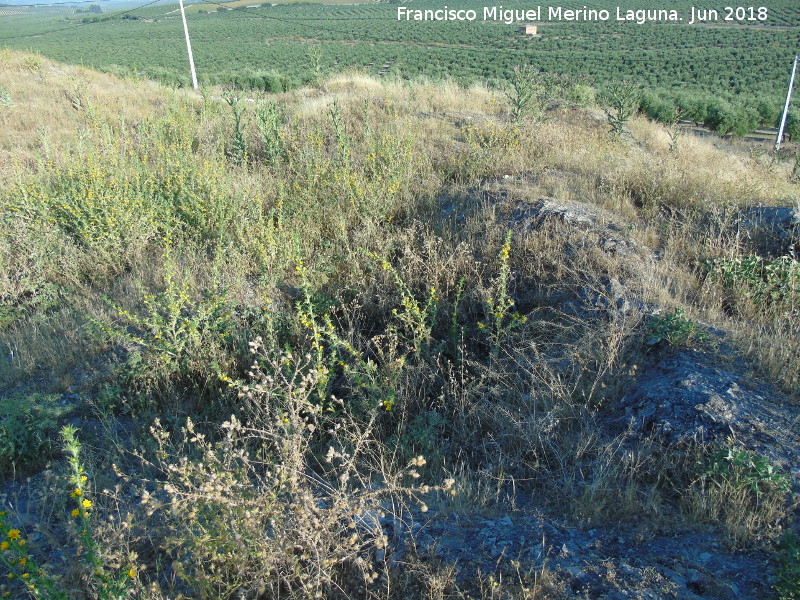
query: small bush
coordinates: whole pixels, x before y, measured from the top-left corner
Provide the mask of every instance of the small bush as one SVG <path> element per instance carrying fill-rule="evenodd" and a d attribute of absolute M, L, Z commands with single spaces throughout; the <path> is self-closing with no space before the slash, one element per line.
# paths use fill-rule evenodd
<path fill-rule="evenodd" d="M 788 256 L 768 260 L 755 254 L 728 259 L 720 258 L 706 261 L 705 266 L 711 277 L 722 281 L 724 285 L 742 299 L 754 305 L 767 306 L 777 304 L 789 304 L 795 307 L 800 293 L 800 262 Z"/>
<path fill-rule="evenodd" d="M 611 135 L 620 136 L 626 132 L 626 125 L 628 121 L 636 112 L 639 107 L 641 91 L 635 84 L 627 81 L 609 84 L 601 93 L 599 101 L 606 114 L 608 123 L 611 128 Z"/>
<path fill-rule="evenodd" d="M 655 343 L 662 340 L 667 342 L 671 345 L 684 345 L 695 339 L 703 340 L 705 335 L 694 322 L 685 317 L 685 309 L 679 307 L 671 314 L 653 317 L 650 321 L 648 329 L 648 343 Z"/>
<path fill-rule="evenodd" d="M 112 340 L 124 340 L 134 346 L 126 362 L 126 377 L 134 390 L 149 395 L 167 392 L 175 384 L 184 380 L 207 390 L 210 382 L 215 381 L 226 360 L 235 358 L 230 351 L 235 329 L 225 290 L 204 291 L 201 298 L 191 297 L 190 288 L 174 270 L 174 265 L 167 264 L 166 285 L 164 291 L 153 294 L 143 292 L 142 301 L 145 310 L 140 315 L 118 306 L 115 308 L 118 320 L 112 323 L 99 323 L 100 330 Z"/>
<path fill-rule="evenodd" d="M 107 547 L 108 539 L 100 543 L 93 524 L 95 507 L 90 490 L 90 481 L 81 461 L 81 447 L 76 435 L 76 429 L 68 426 L 61 430 L 63 449 L 68 458 L 69 470 L 65 494 L 69 499 L 66 507 L 70 518 L 68 529 L 74 535 L 76 547 L 74 568 L 86 593 L 83 597 L 99 600 L 123 600 L 130 597 L 138 586 L 137 576 L 136 555 L 120 553 L 111 560 L 107 554 L 120 549 Z M 1 597 L 8 598 L 15 592 L 14 598 L 29 597 L 33 599 L 58 600 L 76 599 L 76 591 L 64 575 L 51 572 L 36 557 L 31 546 L 21 530 L 11 525 L 6 511 L 0 511 L 0 570 L 0 575 L 5 583 L 0 586 Z"/>
<path fill-rule="evenodd" d="M 786 496 L 791 486 L 787 477 L 779 471 L 764 457 L 735 446 L 718 448 L 707 454 L 699 464 L 700 477 L 693 483 L 689 496 L 690 512 L 700 519 L 722 524 L 733 544 L 738 545 L 774 536 L 779 529 L 779 524 L 786 514 Z"/>
<path fill-rule="evenodd" d="M 417 458 L 398 474 L 380 468 L 382 451 L 372 432 L 377 408 L 366 424 L 350 418 L 342 402 L 338 411 L 325 411 L 316 399 L 320 380 L 327 375 L 314 369 L 311 355 L 299 356 L 269 348 L 259 339 L 250 344 L 255 356 L 249 384 L 239 386 L 245 421 L 233 417 L 221 426 L 221 438 L 216 443 L 208 439 L 189 421 L 176 443 L 159 423 L 152 429 L 159 445 L 160 469 L 168 478 L 162 485 L 169 499 L 165 504 L 155 498 L 146 499 L 166 535 L 165 544 L 174 559 L 175 573 L 193 590 L 195 598 L 229 598 L 235 591 L 247 597 L 299 598 L 348 597 L 351 591 L 374 589 L 379 579 L 388 577 L 384 557 L 388 542 L 379 524 L 393 499 L 412 498 L 432 488 L 413 484 L 424 459 Z"/>
<path fill-rule="evenodd" d="M 57 394 L 46 395 L 42 394 L 13 394 L 0 398 L 0 478 L 16 473 L 26 473 L 44 464 L 57 449 L 52 442 L 54 433 L 58 431 L 59 424 L 74 408 L 60 403 L 61 396 Z"/>
<path fill-rule="evenodd" d="M 9 92 L 4 88 L 0 86 L 0 106 L 5 107 L 9 107 L 13 105 L 13 101 Z"/>

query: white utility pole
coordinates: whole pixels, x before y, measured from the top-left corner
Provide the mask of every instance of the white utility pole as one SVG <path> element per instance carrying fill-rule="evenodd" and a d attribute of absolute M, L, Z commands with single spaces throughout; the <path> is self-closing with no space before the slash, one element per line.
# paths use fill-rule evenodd
<path fill-rule="evenodd" d="M 782 139 L 789 108 L 795 77 L 796 69 L 800 55 L 796 55 L 794 58 L 792 71 L 790 79 L 789 87 L 784 108 L 780 125 L 776 139 L 774 150 L 779 151 Z"/>
<path fill-rule="evenodd" d="M 179 0 L 180 7 L 185 35 L 190 65 L 193 86 L 194 90 L 198 89 L 198 85 L 192 51 L 184 8 L 183 4 L 183 0 Z"/>

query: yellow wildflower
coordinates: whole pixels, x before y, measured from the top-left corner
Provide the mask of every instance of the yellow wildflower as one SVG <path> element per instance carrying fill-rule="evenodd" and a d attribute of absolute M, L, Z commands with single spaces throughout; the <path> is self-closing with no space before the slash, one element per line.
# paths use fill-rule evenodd
<path fill-rule="evenodd" d="M 9 540 L 15 540 L 19 538 L 20 536 L 20 531 L 17 529 L 12 529 L 8 531 L 7 536 Z"/>
<path fill-rule="evenodd" d="M 78 517 L 80 513 L 80 511 L 76 508 L 71 511 L 71 516 L 74 517 Z"/>
<path fill-rule="evenodd" d="M 82 502 L 82 506 L 87 509 L 91 507 L 92 506 L 92 502 L 90 500 L 86 499 L 85 498 Z"/>

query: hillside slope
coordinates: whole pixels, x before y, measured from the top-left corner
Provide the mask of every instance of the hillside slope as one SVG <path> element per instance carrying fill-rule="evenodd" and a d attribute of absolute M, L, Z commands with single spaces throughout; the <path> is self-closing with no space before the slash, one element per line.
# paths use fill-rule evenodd
<path fill-rule="evenodd" d="M 789 159 L 684 134 L 672 143 L 667 130 L 636 116 L 624 136 L 612 137 L 601 109 L 555 101 L 539 120 L 513 121 L 506 96 L 488 89 L 378 81 L 349 73 L 276 97 L 216 89 L 195 93 L 124 80 L 6 50 L 0 52 L 0 223 L 0 498 L 8 508 L 0 518 L 0 567 L 11 574 L 0 590 L 12 597 L 93 598 L 740 598 L 791 597 L 800 590 L 796 515 L 800 374 L 797 249 L 800 193 Z"/>

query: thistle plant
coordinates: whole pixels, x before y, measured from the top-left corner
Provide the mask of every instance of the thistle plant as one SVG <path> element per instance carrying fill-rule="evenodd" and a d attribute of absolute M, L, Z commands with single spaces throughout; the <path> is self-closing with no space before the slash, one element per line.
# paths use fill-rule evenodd
<path fill-rule="evenodd" d="M 511 330 L 520 326 L 527 321 L 527 317 L 519 314 L 514 307 L 515 303 L 508 291 L 511 276 L 510 255 L 512 236 L 512 232 L 508 231 L 503 245 L 498 255 L 499 265 L 499 273 L 494 285 L 490 290 L 490 295 L 484 301 L 485 320 L 478 323 L 479 330 L 486 335 L 489 341 L 491 355 L 492 359 L 497 359 L 501 346 Z"/>
<path fill-rule="evenodd" d="M 259 106 L 256 114 L 264 148 L 264 156 L 270 163 L 274 163 L 286 153 L 286 146 L 281 128 L 285 122 L 285 116 L 283 111 L 276 102 L 264 101 Z"/>
<path fill-rule="evenodd" d="M 133 587 L 137 574 L 134 566 L 114 568 L 107 567 L 92 532 L 91 525 L 91 514 L 93 503 L 89 496 L 88 476 L 80 461 L 80 453 L 81 447 L 74 427 L 67 426 L 62 429 L 61 434 L 70 469 L 69 480 L 73 505 L 70 515 L 76 522 L 78 539 L 83 550 L 83 561 L 90 570 L 99 600 L 121 600 L 129 596 L 129 590 Z"/>
<path fill-rule="evenodd" d="M 342 117 L 341 108 L 335 100 L 329 112 L 338 148 L 340 162 L 345 164 L 349 162 L 351 153 L 350 142 L 350 137 L 346 132 Z"/>
<path fill-rule="evenodd" d="M 64 452 L 67 456 L 69 466 L 68 485 L 71 509 L 69 515 L 74 520 L 76 536 L 81 550 L 79 554 L 84 567 L 87 571 L 96 598 L 100 600 L 123 600 L 130 597 L 137 583 L 137 569 L 132 563 L 136 556 L 131 556 L 131 563 L 112 567 L 107 565 L 100 548 L 94 536 L 91 523 L 94 506 L 90 493 L 89 478 L 80 460 L 81 447 L 74 427 L 66 426 L 61 431 Z M 0 511 L 0 568 L 5 571 L 0 590 L 0 598 L 19 597 L 21 592 L 32 598 L 52 600 L 69 600 L 72 596 L 66 591 L 60 577 L 47 572 L 31 553 L 28 543 L 21 530 L 8 525 L 6 511 Z"/>
<path fill-rule="evenodd" d="M 3 583 L 0 583 L 0 597 L 4 598 L 17 597 L 19 593 L 26 593 L 33 598 L 45 598 L 55 600 L 68 600 L 68 594 L 59 591 L 59 581 L 47 573 L 30 554 L 27 542 L 20 529 L 10 527 L 6 522 L 7 515 L 6 511 L 0 511 L 0 567 L 6 573 L 0 573 Z"/>
<path fill-rule="evenodd" d="M 423 302 L 417 300 L 397 271 L 387 260 L 378 258 L 376 254 L 371 254 L 373 258 L 380 260 L 382 270 L 389 272 L 394 280 L 402 297 L 401 306 L 392 309 L 391 314 L 403 325 L 406 332 L 406 338 L 414 352 L 414 356 L 417 358 L 430 351 L 433 338 L 433 330 L 437 316 L 439 299 L 436 288 L 431 286 L 428 292 L 427 299 Z"/>
<path fill-rule="evenodd" d="M 230 141 L 226 148 L 226 153 L 231 162 L 235 165 L 239 165 L 247 162 L 248 146 L 245 131 L 245 107 L 241 102 L 241 97 L 230 88 L 223 93 L 222 98 L 230 107 L 233 119 L 231 137 Z"/>
<path fill-rule="evenodd" d="M 640 90 L 636 85 L 628 81 L 609 84 L 601 93 L 600 100 L 607 117 L 608 123 L 611 129 L 610 134 L 617 137 L 622 136 L 626 131 L 626 125 L 628 121 L 636 112 L 639 106 Z"/>
<path fill-rule="evenodd" d="M 303 301 L 297 303 L 296 307 L 298 319 L 302 327 L 310 332 L 314 363 L 314 369 L 320 373 L 316 383 L 318 399 L 322 403 L 326 403 L 330 369 L 329 363 L 336 359 L 330 352 L 326 353 L 325 338 L 330 336 L 334 329 L 328 313 L 318 315 L 312 299 L 310 286 L 307 276 L 308 270 L 301 258 L 295 268 L 300 280 L 300 285 L 304 295 Z"/>

